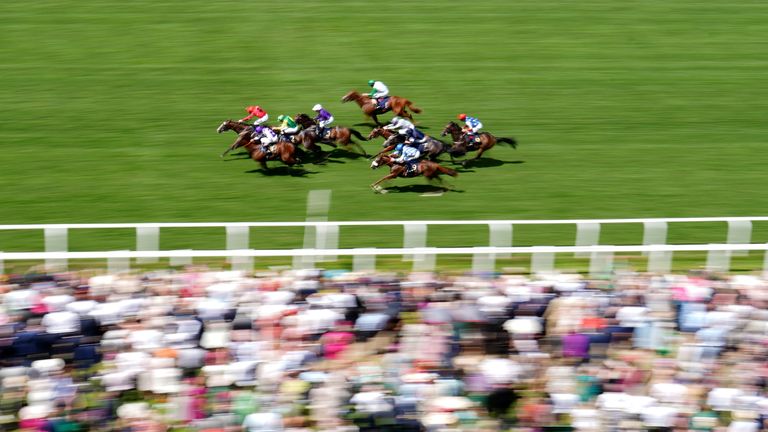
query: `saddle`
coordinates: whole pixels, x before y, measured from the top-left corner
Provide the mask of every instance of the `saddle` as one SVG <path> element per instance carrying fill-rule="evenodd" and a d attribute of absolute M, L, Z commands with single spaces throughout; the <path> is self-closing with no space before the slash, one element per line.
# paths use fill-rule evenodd
<path fill-rule="evenodd" d="M 406 162 L 404 165 L 406 169 L 403 173 L 403 177 L 414 177 L 419 175 L 420 174 L 419 169 L 419 161 L 413 161 L 411 162 Z"/>
<path fill-rule="evenodd" d="M 467 147 L 468 150 L 475 150 L 480 146 L 481 142 L 480 136 L 479 134 L 475 134 L 467 133 L 464 137 Z"/>
<path fill-rule="evenodd" d="M 377 110 L 381 110 L 382 111 L 387 109 L 387 105 L 390 98 L 390 96 L 386 96 L 388 97 L 378 98 L 380 99 L 375 99 L 376 107 Z"/>

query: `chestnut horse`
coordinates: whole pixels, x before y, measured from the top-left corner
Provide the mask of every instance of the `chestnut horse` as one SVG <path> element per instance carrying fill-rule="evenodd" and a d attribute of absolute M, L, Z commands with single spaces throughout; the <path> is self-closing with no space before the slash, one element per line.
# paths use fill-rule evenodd
<path fill-rule="evenodd" d="M 385 141 L 381 146 L 385 148 L 375 156 L 377 156 L 394 150 L 397 144 L 404 143 L 405 137 L 393 131 L 381 127 L 377 127 L 372 130 L 368 137 L 369 140 L 378 137 L 384 137 Z M 427 135 L 427 141 L 423 144 L 419 146 L 419 150 L 432 161 L 435 161 L 439 155 L 448 150 L 448 145 L 441 141 Z"/>
<path fill-rule="evenodd" d="M 390 96 L 388 101 L 386 107 L 382 110 L 377 107 L 376 101 L 368 96 L 353 90 L 346 94 L 342 99 L 342 103 L 353 101 L 359 105 L 365 115 L 371 117 L 378 126 L 382 125 L 378 120 L 377 116 L 384 113 L 391 111 L 397 116 L 404 117 L 413 120 L 412 116 L 407 110 L 409 109 L 415 113 L 421 113 L 421 109 L 413 105 L 412 102 L 405 98 L 397 96 Z"/>
<path fill-rule="evenodd" d="M 469 161 L 474 161 L 479 159 L 484 152 L 490 150 L 497 142 L 510 144 L 513 148 L 517 148 L 517 141 L 513 138 L 496 137 L 488 132 L 482 132 L 477 135 L 479 139 L 479 143 L 474 140 L 470 142 L 467 141 L 467 137 L 460 126 L 453 122 L 449 122 L 443 130 L 441 136 L 451 134 L 454 144 L 449 151 L 452 159 L 455 156 L 463 156 L 469 151 L 477 150 L 478 152 L 476 156 Z M 467 160 L 463 160 L 461 165 L 466 165 Z"/>
<path fill-rule="evenodd" d="M 253 127 L 245 123 L 232 121 L 233 120 L 225 120 L 217 129 L 217 133 L 222 133 L 226 131 L 231 130 L 237 133 L 238 137 L 235 141 L 225 152 L 220 155 L 222 158 L 230 152 L 247 144 L 250 139 L 250 135 L 253 131 Z"/>
<path fill-rule="evenodd" d="M 445 174 L 455 177 L 459 174 L 457 171 L 442 166 L 434 162 L 427 160 L 422 160 L 417 163 L 417 167 L 414 173 L 407 173 L 406 166 L 402 164 L 395 163 L 393 158 L 385 154 L 380 154 L 371 164 L 371 168 L 375 169 L 381 166 L 386 165 L 390 167 L 390 173 L 377 181 L 370 186 L 375 192 L 382 194 L 383 190 L 379 183 L 399 177 L 407 178 L 419 176 L 423 176 L 430 180 L 437 179 L 442 181 L 439 176 Z"/>
<path fill-rule="evenodd" d="M 300 162 L 299 161 L 296 156 L 296 148 L 292 143 L 285 141 L 279 141 L 276 143 L 270 145 L 271 151 L 269 154 L 265 152 L 260 142 L 253 140 L 251 140 L 246 144 L 242 146 L 248 151 L 250 156 L 254 161 L 259 163 L 264 170 L 268 169 L 266 162 L 274 160 L 280 160 L 288 166 L 292 166 Z"/>
<path fill-rule="evenodd" d="M 324 138 L 321 140 L 318 135 L 319 129 L 314 119 L 305 114 L 301 113 L 296 116 L 295 121 L 304 129 L 294 137 L 294 142 L 302 144 L 307 149 L 313 151 L 319 150 L 317 143 L 327 144 L 336 147 L 336 144 L 346 147 L 352 145 L 359 149 L 361 154 L 368 155 L 360 144 L 352 140 L 352 136 L 364 141 L 368 139 L 355 129 L 338 126 L 329 127 Z"/>

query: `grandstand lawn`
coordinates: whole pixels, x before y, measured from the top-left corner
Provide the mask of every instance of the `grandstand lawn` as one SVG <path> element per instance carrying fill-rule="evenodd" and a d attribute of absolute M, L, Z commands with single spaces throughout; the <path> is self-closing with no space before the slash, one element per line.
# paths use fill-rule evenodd
<path fill-rule="evenodd" d="M 26 1 L 0 1 L 0 223 L 33 223 L 303 220 L 308 190 L 333 189 L 330 219 L 547 219 L 765 215 L 768 202 L 766 151 L 768 135 L 768 3 L 762 0 L 722 1 L 580 1 L 498 0 L 463 3 L 441 0 L 379 2 L 330 0 L 314 2 L 165 0 Z M 499 145 L 484 161 L 451 181 L 458 191 L 430 197 L 424 179 L 396 180 L 388 195 L 375 195 L 367 186 L 386 173 L 369 169 L 369 161 L 338 155 L 326 165 L 306 165 L 304 175 L 263 175 L 256 164 L 238 155 L 223 162 L 218 155 L 235 137 L 214 133 L 222 119 L 243 117 L 245 105 L 260 104 L 272 114 L 307 112 L 318 102 L 335 114 L 337 124 L 353 126 L 367 135 L 370 129 L 356 106 L 339 102 L 350 89 L 366 90 L 371 78 L 383 80 L 394 94 L 408 97 L 425 112 L 416 118 L 426 133 L 436 134 L 461 111 L 480 118 L 489 132 L 519 139 L 519 149 Z M 71 234 L 70 250 L 133 248 L 133 231 L 86 232 Z M 164 232 L 161 248 L 221 248 L 224 240 L 221 230 Z M 573 244 L 573 228 L 516 228 L 515 244 Z M 428 243 L 435 246 L 473 245 L 487 235 L 485 227 L 432 229 Z M 400 229 L 342 231 L 342 246 L 382 246 L 400 243 Z M 725 224 L 675 226 L 670 232 L 671 242 L 722 241 Z M 251 235 L 253 246 L 299 247 L 303 238 L 297 230 L 262 230 Z M 0 233 L 0 251 L 42 250 L 40 233 Z M 640 227 L 604 227 L 603 244 L 640 242 Z M 754 241 L 768 241 L 768 226 L 755 224 Z M 364 144 L 370 153 L 378 150 L 381 141 Z"/>

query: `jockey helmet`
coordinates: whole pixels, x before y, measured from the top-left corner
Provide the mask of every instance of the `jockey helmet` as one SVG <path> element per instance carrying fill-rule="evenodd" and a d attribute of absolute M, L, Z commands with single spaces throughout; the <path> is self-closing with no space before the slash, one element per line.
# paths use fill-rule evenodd
<path fill-rule="evenodd" d="M 375 82 L 375 80 L 369 80 L 368 83 L 369 86 L 373 86 Z"/>
<path fill-rule="evenodd" d="M 466 114 L 463 113 L 458 115 L 458 119 L 464 121 L 466 118 L 467 117 Z"/>
<path fill-rule="evenodd" d="M 282 115 L 282 114 L 278 116 L 278 121 L 282 121 L 286 119 L 287 117 L 288 116 Z"/>
<path fill-rule="evenodd" d="M 390 123 L 395 124 L 401 122 L 402 118 L 398 116 L 395 116 L 391 119 Z"/>
<path fill-rule="evenodd" d="M 315 104 L 312 109 L 314 111 L 319 111 L 323 109 L 321 105 L 319 104 Z"/>
<path fill-rule="evenodd" d="M 398 143 L 396 147 L 395 148 L 395 152 L 400 153 L 403 149 L 404 146 L 401 142 L 399 145 Z"/>
<path fill-rule="evenodd" d="M 263 132 L 264 128 L 263 126 L 256 126 L 254 129 L 254 133 L 259 134 L 261 134 Z"/>
<path fill-rule="evenodd" d="M 253 111 L 258 107 L 254 106 L 248 106 L 246 109 L 246 111 Z"/>

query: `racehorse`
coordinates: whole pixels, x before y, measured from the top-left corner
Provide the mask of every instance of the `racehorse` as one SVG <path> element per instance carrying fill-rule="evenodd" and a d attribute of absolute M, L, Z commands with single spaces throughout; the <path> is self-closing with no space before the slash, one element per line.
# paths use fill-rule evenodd
<path fill-rule="evenodd" d="M 232 121 L 233 120 L 225 120 L 217 129 L 218 134 L 229 130 L 233 130 L 238 134 L 238 138 L 233 143 L 225 152 L 220 155 L 222 158 L 230 152 L 236 149 L 244 146 L 250 141 L 253 130 L 253 127 L 244 123 Z"/>
<path fill-rule="evenodd" d="M 390 167 L 390 173 L 372 184 L 371 187 L 376 193 L 382 193 L 382 188 L 378 185 L 385 181 L 400 177 L 406 178 L 419 176 L 423 176 L 430 180 L 437 179 L 442 181 L 439 176 L 445 174 L 455 177 L 458 175 L 458 172 L 452 169 L 444 167 L 434 162 L 427 160 L 422 160 L 417 163 L 415 172 L 408 173 L 405 165 L 394 162 L 393 158 L 385 154 L 379 154 L 371 164 L 371 168 L 375 169 L 381 166 L 386 165 Z"/>
<path fill-rule="evenodd" d="M 479 139 L 479 143 L 475 140 L 468 142 L 466 136 L 459 125 L 453 122 L 449 122 L 443 130 L 441 136 L 451 134 L 454 144 L 449 151 L 452 159 L 455 156 L 463 156 L 469 151 L 478 150 L 477 155 L 469 161 L 474 161 L 480 158 L 484 152 L 490 150 L 497 142 L 510 144 L 513 148 L 517 148 L 517 141 L 513 138 L 496 137 L 488 132 L 482 132 L 477 135 Z M 468 160 L 461 161 L 464 167 Z"/>
<path fill-rule="evenodd" d="M 372 130 L 368 137 L 369 140 L 378 137 L 384 137 L 385 141 L 381 146 L 385 148 L 375 156 L 395 150 L 396 145 L 405 142 L 405 137 L 390 130 L 378 127 Z M 419 146 L 419 150 L 433 161 L 437 160 L 438 156 L 447 150 L 448 145 L 445 143 L 432 137 L 428 136 L 426 142 Z"/>
<path fill-rule="evenodd" d="M 274 160 L 280 160 L 288 166 L 292 166 L 300 162 L 299 161 L 296 156 L 297 148 L 291 143 L 287 141 L 279 141 L 276 143 L 270 145 L 270 153 L 265 152 L 261 143 L 255 140 L 251 140 L 243 146 L 249 153 L 251 158 L 256 162 L 258 162 L 264 170 L 268 169 L 266 162 Z"/>
<path fill-rule="evenodd" d="M 309 150 L 314 151 L 320 148 L 315 143 L 323 143 L 336 147 L 336 144 L 346 147 L 353 145 L 359 149 L 361 154 L 368 155 L 360 144 L 352 140 L 352 136 L 364 141 L 368 139 L 355 129 L 338 126 L 329 127 L 322 141 L 319 136 L 319 128 L 314 120 L 305 114 L 301 113 L 296 116 L 295 120 L 297 124 L 301 125 L 304 130 L 295 136 L 295 141 L 300 143 Z"/>
<path fill-rule="evenodd" d="M 391 111 L 397 116 L 413 119 L 412 115 L 407 110 L 409 109 L 415 113 L 419 113 L 422 111 L 418 107 L 414 106 L 412 102 L 405 98 L 397 96 L 390 96 L 386 106 L 383 110 L 378 108 L 375 100 L 366 95 L 353 90 L 346 94 L 342 99 L 343 103 L 351 101 L 355 101 L 360 107 L 365 115 L 371 117 L 377 125 L 381 125 L 376 116 Z"/>

